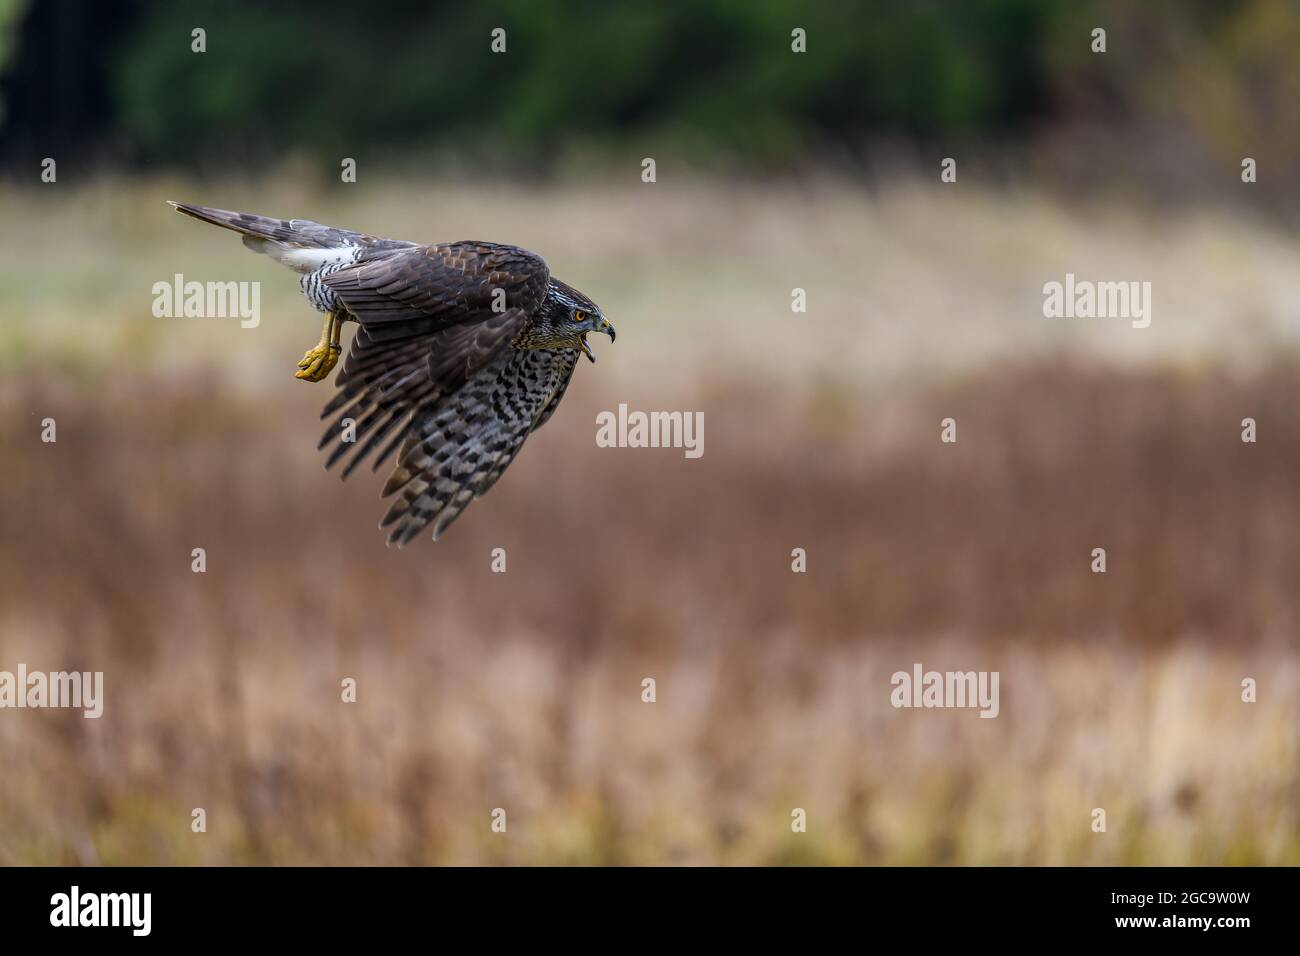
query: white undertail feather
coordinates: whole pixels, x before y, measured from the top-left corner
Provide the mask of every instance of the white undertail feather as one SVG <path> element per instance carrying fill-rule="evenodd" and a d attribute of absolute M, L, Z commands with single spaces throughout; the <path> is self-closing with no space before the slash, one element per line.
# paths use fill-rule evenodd
<path fill-rule="evenodd" d="M 359 247 L 352 245 L 329 248 L 306 248 L 256 236 L 244 235 L 242 239 L 245 246 L 256 253 L 264 254 L 276 261 L 301 274 L 309 274 L 330 265 L 352 263 L 359 252 Z"/>

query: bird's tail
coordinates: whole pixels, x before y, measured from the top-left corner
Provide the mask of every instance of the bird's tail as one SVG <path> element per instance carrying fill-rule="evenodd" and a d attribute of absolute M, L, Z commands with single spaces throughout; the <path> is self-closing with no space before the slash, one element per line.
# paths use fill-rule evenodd
<path fill-rule="evenodd" d="M 168 201 L 177 211 L 193 218 L 237 232 L 249 237 L 309 248 L 333 248 L 355 244 L 362 237 L 358 233 L 326 226 L 306 220 L 286 220 L 239 212 Z"/>

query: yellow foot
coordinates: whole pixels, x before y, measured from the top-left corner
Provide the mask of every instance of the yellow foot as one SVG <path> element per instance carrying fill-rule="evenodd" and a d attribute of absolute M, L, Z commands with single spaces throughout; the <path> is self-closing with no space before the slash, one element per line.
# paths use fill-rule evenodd
<path fill-rule="evenodd" d="M 306 352 L 298 365 L 299 370 L 295 374 L 296 378 L 312 382 L 318 382 L 326 378 L 337 363 L 342 348 L 337 344 L 331 344 L 323 342 Z"/>

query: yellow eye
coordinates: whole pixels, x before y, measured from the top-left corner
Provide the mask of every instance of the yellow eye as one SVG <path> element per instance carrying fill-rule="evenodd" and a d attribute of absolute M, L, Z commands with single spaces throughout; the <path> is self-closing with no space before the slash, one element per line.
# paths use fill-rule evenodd
<path fill-rule="evenodd" d="M 581 322 L 585 320 L 587 316 L 585 312 L 581 310 L 577 310 L 574 314 L 575 321 Z"/>

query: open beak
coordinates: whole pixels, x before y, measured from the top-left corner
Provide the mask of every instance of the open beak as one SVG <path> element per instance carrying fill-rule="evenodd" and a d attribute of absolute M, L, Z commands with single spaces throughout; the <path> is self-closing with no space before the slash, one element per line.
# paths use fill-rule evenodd
<path fill-rule="evenodd" d="M 602 318 L 600 323 L 594 331 L 602 332 L 608 335 L 612 343 L 614 342 L 616 333 L 613 325 L 606 320 Z M 580 349 L 593 364 L 596 360 L 595 356 L 586 341 L 587 332 L 582 332 L 579 336 L 579 341 Z"/>

